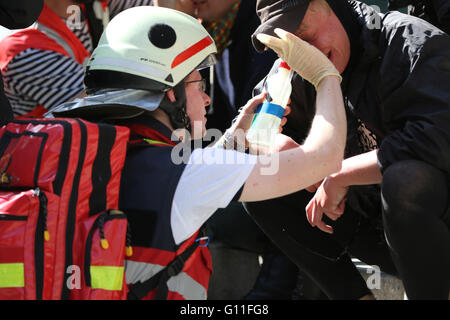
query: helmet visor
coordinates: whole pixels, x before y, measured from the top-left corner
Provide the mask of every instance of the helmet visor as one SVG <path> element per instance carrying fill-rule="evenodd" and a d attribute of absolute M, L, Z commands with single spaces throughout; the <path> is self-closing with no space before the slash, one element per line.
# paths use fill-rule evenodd
<path fill-rule="evenodd" d="M 216 59 L 215 54 L 210 54 L 194 69 L 199 70 L 201 70 L 212 66 L 216 64 L 217 60 Z"/>
<path fill-rule="evenodd" d="M 100 120 L 105 118 L 112 119 L 121 119 L 133 117 L 145 111 L 152 111 L 158 108 L 166 93 L 159 91 L 151 91 L 130 89 L 116 90 L 105 90 L 100 91 L 96 94 L 74 100 L 58 106 L 45 115 L 47 117 L 53 116 L 62 117 L 79 117 L 88 120 Z"/>

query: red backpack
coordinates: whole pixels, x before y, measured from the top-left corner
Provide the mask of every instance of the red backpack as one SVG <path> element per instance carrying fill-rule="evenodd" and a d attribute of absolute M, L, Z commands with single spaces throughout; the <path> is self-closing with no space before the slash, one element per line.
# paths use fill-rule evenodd
<path fill-rule="evenodd" d="M 128 128 L 105 124 L 93 123 L 79 119 L 56 118 L 55 119 L 15 120 L 0 128 L 0 299 L 126 299 L 127 292 L 124 269 L 128 230 L 126 215 L 118 210 L 120 178 L 125 159 L 129 132 Z"/>

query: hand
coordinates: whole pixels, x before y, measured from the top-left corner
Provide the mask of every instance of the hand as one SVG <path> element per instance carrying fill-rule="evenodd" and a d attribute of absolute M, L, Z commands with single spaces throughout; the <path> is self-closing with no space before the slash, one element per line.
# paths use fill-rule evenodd
<path fill-rule="evenodd" d="M 238 116 L 234 119 L 232 125 L 228 130 L 232 133 L 239 131 L 243 131 L 246 132 L 250 127 L 252 123 L 254 116 L 256 110 L 259 105 L 262 104 L 267 94 L 263 92 L 249 100 L 246 105 L 240 108 Z"/>
<path fill-rule="evenodd" d="M 291 106 L 290 108 L 291 99 L 289 98 L 288 104 L 286 106 L 284 114 L 282 119 L 281 120 L 279 130 L 279 132 L 280 134 L 283 130 L 283 128 L 287 122 L 287 117 L 291 112 Z"/>
<path fill-rule="evenodd" d="M 316 193 L 306 207 L 306 215 L 309 222 L 313 227 L 316 226 L 321 230 L 328 233 L 333 233 L 333 228 L 322 221 L 323 214 L 327 215 L 331 220 L 335 221 L 344 213 L 345 205 L 345 197 L 348 191 L 348 187 L 339 185 L 335 179 L 331 176 L 325 178 L 317 190 Z"/>
<path fill-rule="evenodd" d="M 245 141 L 245 135 L 250 127 L 253 121 L 255 112 L 258 106 L 263 103 L 266 96 L 265 91 L 249 100 L 246 105 L 240 108 L 238 116 L 233 120 L 233 124 L 227 131 L 236 136 L 238 141 Z M 279 132 L 281 133 L 284 125 L 288 122 L 286 116 L 290 114 L 291 110 L 289 105 L 285 107 L 285 112 L 280 124 Z M 244 135 L 242 138 L 241 135 Z"/>
<path fill-rule="evenodd" d="M 317 88 L 318 85 L 323 78 L 330 75 L 337 76 L 341 81 L 342 79 L 332 62 L 318 49 L 289 32 L 277 28 L 273 31 L 278 35 L 279 38 L 274 37 L 264 34 L 258 34 L 257 39 L 262 43 L 276 52 L 278 56 L 282 59 L 295 71 L 303 78 L 310 82 Z"/>

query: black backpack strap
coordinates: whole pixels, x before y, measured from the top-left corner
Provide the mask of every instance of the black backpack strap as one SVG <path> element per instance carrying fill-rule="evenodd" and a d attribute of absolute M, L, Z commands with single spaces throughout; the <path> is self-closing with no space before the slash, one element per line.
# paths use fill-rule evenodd
<path fill-rule="evenodd" d="M 157 290 L 154 300 L 166 300 L 168 293 L 167 281 L 172 277 L 180 273 L 183 268 L 185 263 L 194 252 L 199 245 L 198 241 L 194 241 L 192 245 L 186 249 L 172 261 L 168 265 L 167 267 L 161 270 L 157 273 L 147 280 L 143 282 L 138 282 L 128 286 L 129 290 L 127 298 L 129 300 L 139 300 L 146 296 L 149 292 L 156 288 Z"/>

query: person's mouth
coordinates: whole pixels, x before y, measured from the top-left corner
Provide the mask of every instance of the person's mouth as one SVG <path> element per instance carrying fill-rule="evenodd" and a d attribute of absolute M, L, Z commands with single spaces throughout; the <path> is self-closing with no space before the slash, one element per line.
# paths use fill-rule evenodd
<path fill-rule="evenodd" d="M 192 4 L 194 9 L 198 9 L 199 8 L 203 5 L 207 3 L 207 1 L 203 0 L 192 0 Z"/>

